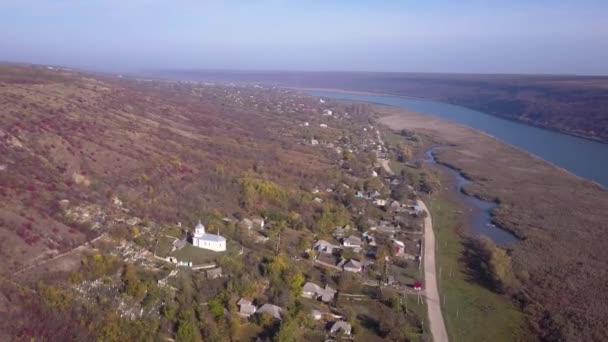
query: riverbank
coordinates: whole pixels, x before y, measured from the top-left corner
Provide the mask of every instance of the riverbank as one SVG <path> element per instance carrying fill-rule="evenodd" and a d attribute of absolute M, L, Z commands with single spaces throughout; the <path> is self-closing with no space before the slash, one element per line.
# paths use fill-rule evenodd
<path fill-rule="evenodd" d="M 468 250 L 469 236 L 479 233 L 474 227 L 490 222 L 486 207 L 482 208 L 471 202 L 472 198 L 460 192 L 460 183 L 456 171 L 434 162 L 428 162 L 428 152 L 433 149 L 434 144 L 428 144 L 429 137 L 423 135 L 422 140 L 426 142 L 411 159 L 424 165 L 420 168 L 411 168 L 397 161 L 393 161 L 393 167 L 409 174 L 416 174 L 420 172 L 436 172 L 440 179 L 440 189 L 429 196 L 423 196 L 433 222 L 434 243 L 427 242 L 425 246 L 433 246 L 435 278 L 439 291 L 439 303 L 427 298 L 430 315 L 431 304 L 440 305 L 444 323 L 447 328 L 447 333 L 450 341 L 525 341 L 532 340 L 533 335 L 526 323 L 524 313 L 507 297 L 492 291 L 474 277 L 477 270 L 462 261 Z M 399 136 L 395 134 L 395 138 L 391 139 L 392 143 L 399 143 Z M 425 248 L 425 255 L 431 249 Z M 485 226 L 483 232 L 488 233 Z M 425 264 L 425 271 L 429 265 Z"/>
<path fill-rule="evenodd" d="M 417 112 L 433 117 L 464 125 L 478 130 L 531 154 L 536 156 L 576 175 L 608 187 L 608 173 L 602 171 L 608 168 L 608 145 L 563 134 L 508 120 L 462 107 L 436 101 L 422 100 L 404 97 L 368 95 L 349 93 L 323 92 L 309 92 L 313 95 L 351 101 L 361 101 L 389 106 L 393 108 Z"/>
<path fill-rule="evenodd" d="M 510 248 L 516 274 L 521 284 L 518 295 L 534 329 L 539 336 L 558 336 L 564 339 L 591 339 L 606 333 L 602 327 L 608 323 L 607 309 L 601 303 L 607 302 L 608 298 L 601 285 L 605 278 L 604 270 L 608 267 L 608 253 L 604 247 L 608 242 L 605 233 L 608 229 L 608 193 L 596 184 L 578 177 L 545 161 L 499 141 L 488 135 L 465 126 L 428 116 L 390 107 L 378 106 L 379 121 L 392 129 L 410 129 L 429 135 L 439 144 L 448 146 L 437 152 L 436 157 L 441 163 L 448 164 L 467 175 L 474 182 L 466 187 L 467 193 L 497 202 L 498 206 L 493 212 L 495 221 L 500 225 L 515 232 L 524 239 Z"/>

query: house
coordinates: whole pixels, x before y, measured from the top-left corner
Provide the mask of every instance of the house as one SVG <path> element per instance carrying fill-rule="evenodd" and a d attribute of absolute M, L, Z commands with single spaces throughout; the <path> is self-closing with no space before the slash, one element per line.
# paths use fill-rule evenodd
<path fill-rule="evenodd" d="M 370 260 L 364 260 L 361 262 L 361 266 L 363 270 L 364 269 L 370 266 L 374 265 L 374 261 Z"/>
<path fill-rule="evenodd" d="M 344 247 L 359 248 L 361 247 L 361 239 L 358 237 L 351 235 L 350 236 L 344 239 L 342 243 Z"/>
<path fill-rule="evenodd" d="M 363 192 L 361 191 L 357 191 L 355 195 L 356 198 L 365 198 L 365 196 Z"/>
<path fill-rule="evenodd" d="M 253 305 L 251 301 L 250 301 L 246 299 L 242 298 L 237 302 L 237 306 L 239 306 L 239 310 L 238 314 L 243 317 L 247 318 L 254 314 L 257 311 L 255 306 Z"/>
<path fill-rule="evenodd" d="M 319 252 L 321 252 L 331 254 L 336 250 L 338 250 L 342 248 L 324 240 L 319 240 L 313 245 L 313 249 Z"/>
<path fill-rule="evenodd" d="M 335 334 L 341 331 L 342 333 L 346 335 L 350 335 L 352 330 L 352 328 L 351 324 L 345 321 L 337 321 L 331 326 L 330 331 L 331 334 Z"/>
<path fill-rule="evenodd" d="M 327 128 L 328 126 L 325 124 L 320 124 L 319 127 L 323 128 Z"/>
<path fill-rule="evenodd" d="M 252 221 L 254 227 L 263 229 L 265 225 L 265 222 L 263 218 L 254 218 Z"/>
<path fill-rule="evenodd" d="M 319 141 L 313 138 L 311 138 L 309 142 L 311 145 L 318 145 L 319 143 Z"/>
<path fill-rule="evenodd" d="M 372 194 L 371 192 L 368 197 L 371 199 L 374 199 L 382 195 L 376 190 L 376 192 L 375 190 Z"/>
<path fill-rule="evenodd" d="M 412 205 L 408 207 L 409 213 L 413 215 L 420 215 L 424 212 L 423 208 L 419 205 Z"/>
<path fill-rule="evenodd" d="M 348 259 L 350 260 L 344 260 L 337 265 L 340 267 L 345 271 L 356 273 L 360 273 L 362 270 L 362 266 L 360 262 L 356 260 L 352 259 Z"/>
<path fill-rule="evenodd" d="M 370 230 L 375 231 L 386 234 L 392 235 L 396 233 L 399 229 L 399 227 L 398 227 L 392 223 L 387 221 L 380 221 L 377 226 L 374 226 L 370 228 Z"/>
<path fill-rule="evenodd" d="M 333 115 L 333 111 L 329 109 L 325 109 L 324 111 L 323 109 L 323 115 L 325 116 L 329 116 Z"/>
<path fill-rule="evenodd" d="M 314 320 L 318 320 L 322 319 L 323 315 L 323 312 L 319 310 L 315 309 L 314 308 L 311 312 L 311 316 L 312 316 Z"/>
<path fill-rule="evenodd" d="M 376 240 L 374 236 L 368 232 L 366 232 L 362 234 L 363 238 L 364 238 L 368 245 L 372 247 L 377 246 Z"/>
<path fill-rule="evenodd" d="M 271 316 L 276 319 L 281 320 L 282 308 L 279 307 L 271 304 L 266 304 L 262 305 L 256 312 L 257 314 L 261 314 L 265 313 L 270 315 Z"/>
<path fill-rule="evenodd" d="M 331 254 L 323 253 L 321 253 L 315 257 L 315 263 L 321 264 L 322 265 L 340 270 L 341 268 L 337 266 L 338 262 L 338 258 L 335 256 Z"/>
<path fill-rule="evenodd" d="M 323 288 L 316 284 L 311 282 L 307 282 L 302 289 L 302 296 L 306 298 L 317 299 L 321 299 L 322 301 L 327 303 L 333 300 L 337 291 L 327 285 Z"/>
<path fill-rule="evenodd" d="M 253 227 L 253 221 L 247 218 L 243 218 L 239 223 L 241 226 L 247 229 L 252 229 Z"/>
<path fill-rule="evenodd" d="M 210 234 L 205 232 L 205 228 L 200 221 L 195 228 L 195 232 L 192 239 L 193 246 L 218 252 L 226 251 L 226 239 L 218 234 Z"/>
<path fill-rule="evenodd" d="M 304 122 L 303 126 L 304 125 L 306 127 L 310 126 L 309 125 L 309 122 Z"/>
<path fill-rule="evenodd" d="M 386 202 L 388 202 L 384 199 L 375 199 L 373 202 L 373 204 L 380 207 L 385 206 L 386 206 Z"/>
<path fill-rule="evenodd" d="M 205 271 L 206 277 L 209 279 L 215 279 L 221 277 L 222 277 L 222 269 L 221 267 L 217 267 L 215 268 L 209 269 Z"/>
<path fill-rule="evenodd" d="M 342 227 L 338 227 L 334 230 L 332 234 L 336 239 L 340 239 L 343 238 L 350 229 L 350 226 L 346 225 L 348 226 Z"/>
<path fill-rule="evenodd" d="M 256 243 L 263 243 L 269 240 L 269 238 L 265 235 L 260 232 L 255 231 L 253 235 L 253 237 Z"/>
<path fill-rule="evenodd" d="M 392 242 L 393 242 L 393 248 L 395 255 L 401 255 L 405 253 L 405 246 L 404 242 L 397 240 L 394 239 Z"/>
<path fill-rule="evenodd" d="M 187 244 L 186 240 L 176 239 L 172 244 L 175 250 L 179 250 L 183 248 Z"/>

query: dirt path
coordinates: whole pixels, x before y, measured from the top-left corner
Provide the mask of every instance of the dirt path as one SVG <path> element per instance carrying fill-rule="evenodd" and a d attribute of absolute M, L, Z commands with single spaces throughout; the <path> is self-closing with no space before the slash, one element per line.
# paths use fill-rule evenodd
<path fill-rule="evenodd" d="M 380 163 L 386 172 L 390 175 L 394 175 L 394 173 L 390 167 L 388 159 L 379 159 Z"/>
<path fill-rule="evenodd" d="M 447 342 L 448 338 L 441 310 L 441 305 L 437 282 L 435 258 L 435 237 L 432 225 L 432 221 L 430 213 L 424 202 L 418 199 L 418 203 L 428 214 L 424 219 L 424 264 L 425 292 L 427 300 L 427 308 L 431 333 L 435 342 Z"/>
<path fill-rule="evenodd" d="M 54 256 L 48 259 L 44 259 L 44 260 L 34 263 L 14 272 L 9 276 L 14 277 L 20 274 L 41 266 L 58 259 L 66 256 L 74 252 L 82 249 L 89 246 L 99 240 L 105 237 L 108 233 L 104 233 L 91 240 L 87 241 L 82 244 L 75 247 L 63 253 Z"/>

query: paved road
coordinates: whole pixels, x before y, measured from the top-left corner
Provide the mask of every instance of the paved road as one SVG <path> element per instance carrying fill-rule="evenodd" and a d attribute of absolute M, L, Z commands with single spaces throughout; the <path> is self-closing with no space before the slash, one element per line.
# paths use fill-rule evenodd
<path fill-rule="evenodd" d="M 447 342 L 448 338 L 441 310 L 441 305 L 437 282 L 435 258 L 435 237 L 432 225 L 432 221 L 430 213 L 424 202 L 418 199 L 418 204 L 429 214 L 424 220 L 424 264 L 425 292 L 427 300 L 427 308 L 431 333 L 435 342 Z"/>

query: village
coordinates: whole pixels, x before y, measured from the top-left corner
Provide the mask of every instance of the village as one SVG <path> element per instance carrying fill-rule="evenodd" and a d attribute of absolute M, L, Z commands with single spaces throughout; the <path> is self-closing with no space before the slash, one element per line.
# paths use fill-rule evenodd
<path fill-rule="evenodd" d="M 65 214 L 73 221 L 94 226 L 102 233 L 95 241 L 51 260 L 80 257 L 84 268 L 69 275 L 77 294 L 88 301 L 102 293 L 114 293 L 110 302 L 119 309 L 120 317 L 135 320 L 161 315 L 161 319 L 175 320 L 175 305 L 189 303 L 198 315 L 211 317 L 217 324 L 233 327 L 236 340 L 257 340 L 288 333 L 297 324 L 304 325 L 307 339 L 316 340 L 322 338 L 368 340 L 381 336 L 399 340 L 427 334 L 424 327 L 423 240 L 423 219 L 429 214 L 417 203 L 418 193 L 427 189 L 414 164 L 408 164 L 417 139 L 384 130 L 369 120 L 369 106 L 364 104 L 345 105 L 311 97 L 295 91 L 257 86 L 221 85 L 173 82 L 173 87 L 189 87 L 192 94 L 235 106 L 248 106 L 275 115 L 288 115 L 294 124 L 280 132 L 302 148 L 313 149 L 333 163 L 334 175 L 287 192 L 274 183 L 245 178 L 240 181 L 246 195 L 257 193 L 252 200 L 242 198 L 243 210 L 230 213 L 218 208 L 212 212 L 192 214 L 189 219 L 171 224 L 162 224 L 133 215 L 122 199 L 114 197 L 111 211 L 92 206 L 78 207 L 67 202 L 63 204 Z M 287 210 L 273 204 L 272 196 L 280 196 L 282 202 L 297 202 Z M 119 272 L 117 281 L 110 265 L 124 264 L 130 271 Z M 102 267 L 106 275 L 100 278 L 91 274 L 99 274 L 97 267 Z M 248 203 L 267 203 L 262 207 Z M 191 321 L 194 316 L 182 318 Z"/>
<path fill-rule="evenodd" d="M 353 296 L 358 299 L 362 296 L 361 287 L 380 288 L 406 296 L 420 297 L 423 286 L 421 279 L 422 230 L 422 218 L 427 214 L 416 202 L 416 190 L 401 176 L 394 175 L 387 167 L 390 155 L 380 131 L 371 125 L 363 128 L 364 138 L 360 144 L 346 143 L 342 139 L 333 140 L 323 133 L 333 121 L 349 120 L 349 113 L 336 113 L 335 108 L 324 108 L 325 100 L 320 99 L 321 110 L 320 121 L 313 129 L 308 120 L 298 125 L 310 136 L 301 140 L 303 144 L 324 148 L 337 155 L 337 166 L 343 168 L 348 159 L 343 156 L 371 148 L 377 160 L 369 170 L 369 176 L 382 184 L 374 188 L 356 190 L 353 201 L 370 211 L 364 224 L 337 226 L 326 236 L 315 234 L 316 239 L 302 251 L 301 248 L 288 249 L 291 262 L 311 264 L 316 275 L 309 274 L 304 277 L 311 280 L 301 284 L 300 295 L 308 304 L 310 318 L 326 327 L 326 333 L 335 336 L 351 336 L 353 329 L 338 305 L 339 297 L 347 298 Z M 179 267 L 202 272 L 209 279 L 228 276 L 213 261 L 213 254 L 208 257 L 208 263 L 194 263 L 205 259 L 196 259 L 197 254 L 210 255 L 206 252 L 198 253 L 192 247 L 218 253 L 226 252 L 227 248 L 233 248 L 240 243 L 228 240 L 220 234 L 220 227 L 215 233 L 207 232 L 200 220 L 194 229 L 183 229 L 181 237 L 164 237 L 164 245 L 171 244 L 170 253 L 163 257 L 158 256 L 155 250 L 155 257 L 171 262 Z M 253 243 L 265 245 L 272 249 L 279 248 L 281 236 L 273 232 L 273 226 L 278 224 L 266 216 L 240 218 L 223 217 L 221 226 L 247 234 Z M 250 297 L 242 297 L 235 301 L 238 317 L 249 319 L 256 315 L 267 315 L 280 322 L 286 308 Z M 338 197 L 351 190 L 346 184 L 317 185 L 309 192 L 315 197 L 311 200 L 319 206 L 329 197 Z M 351 279 L 359 284 L 357 292 L 349 293 L 338 290 L 337 281 L 343 272 L 352 275 Z M 274 110 L 285 110 L 286 103 L 294 104 L 295 108 L 286 111 L 294 114 L 296 110 L 314 110 L 302 104 L 296 104 L 298 97 L 277 104 Z M 225 97 L 241 105 L 256 97 L 241 97 L 241 89 Z M 391 191 L 404 189 L 408 196 L 400 196 L 401 202 L 391 197 Z M 241 244 L 238 254 L 246 252 Z M 190 253 L 180 253 L 184 248 L 189 249 Z M 258 102 L 254 102 L 254 107 L 263 106 Z M 349 168 L 345 171 L 354 174 L 354 170 Z"/>

